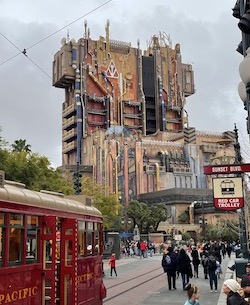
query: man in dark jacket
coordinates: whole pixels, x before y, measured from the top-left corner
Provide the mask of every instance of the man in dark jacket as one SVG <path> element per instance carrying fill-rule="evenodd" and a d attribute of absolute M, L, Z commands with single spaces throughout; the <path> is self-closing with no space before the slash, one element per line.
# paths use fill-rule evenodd
<path fill-rule="evenodd" d="M 171 290 L 173 285 L 173 288 L 175 291 L 176 287 L 176 278 L 177 260 L 177 256 L 173 251 L 173 249 L 170 245 L 166 251 L 165 250 L 162 259 L 162 266 L 165 273 L 167 273 L 168 284 L 169 290 Z"/>

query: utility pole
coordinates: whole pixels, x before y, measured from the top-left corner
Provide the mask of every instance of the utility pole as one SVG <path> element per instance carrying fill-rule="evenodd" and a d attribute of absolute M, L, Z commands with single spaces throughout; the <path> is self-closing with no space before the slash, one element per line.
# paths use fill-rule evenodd
<path fill-rule="evenodd" d="M 245 217 L 244 208 L 241 208 L 239 213 L 240 231 L 240 240 L 243 256 L 244 258 L 248 258 L 247 238 L 246 229 Z M 234 131 L 235 135 L 235 142 L 234 146 L 235 154 L 235 164 L 241 164 L 242 160 L 241 152 L 240 148 L 240 144 L 238 138 L 238 130 L 235 123 Z M 239 175 L 242 175 L 242 181 L 244 177 L 244 173 L 243 173 Z"/>
<path fill-rule="evenodd" d="M 82 188 L 81 178 L 82 176 L 80 172 L 80 166 L 79 162 L 77 162 L 76 171 L 73 175 L 74 181 L 75 196 L 76 195 L 80 195 L 81 193 L 81 186 Z"/>

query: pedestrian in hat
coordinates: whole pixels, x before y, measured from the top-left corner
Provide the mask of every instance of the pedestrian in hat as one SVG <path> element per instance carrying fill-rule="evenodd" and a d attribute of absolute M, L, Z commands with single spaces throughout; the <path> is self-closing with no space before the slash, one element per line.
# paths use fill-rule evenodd
<path fill-rule="evenodd" d="M 241 288 L 241 287 L 237 281 L 233 279 L 227 279 L 223 284 L 223 292 L 226 294 L 227 298 L 227 305 L 249 305 L 247 301 L 242 297 L 240 295 L 238 292 Z"/>
<path fill-rule="evenodd" d="M 241 286 L 243 290 L 244 296 L 243 296 L 248 303 L 250 304 L 250 279 L 246 276 L 244 277 L 243 277 L 241 282 Z"/>

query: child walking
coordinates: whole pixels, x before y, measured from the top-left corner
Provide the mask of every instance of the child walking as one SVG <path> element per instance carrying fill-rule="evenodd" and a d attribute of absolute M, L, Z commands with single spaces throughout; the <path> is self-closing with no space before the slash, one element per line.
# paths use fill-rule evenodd
<path fill-rule="evenodd" d="M 110 274 L 111 278 L 112 276 L 113 270 L 114 272 L 117 277 L 116 266 L 116 258 L 115 253 L 112 253 L 112 255 L 110 259 L 109 260 L 110 270 Z"/>

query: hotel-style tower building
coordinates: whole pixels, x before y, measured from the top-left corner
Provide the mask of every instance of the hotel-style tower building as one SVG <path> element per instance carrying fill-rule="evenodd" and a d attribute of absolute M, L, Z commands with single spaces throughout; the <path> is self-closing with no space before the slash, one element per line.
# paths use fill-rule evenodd
<path fill-rule="evenodd" d="M 188 126 L 188 117 L 185 109 L 186 101 L 190 95 L 195 94 L 193 69 L 191 65 L 182 62 L 180 44 L 172 45 L 169 36 L 164 33 L 157 34 L 151 38 L 146 50 L 143 52 L 138 41 L 137 47 L 132 47 L 130 43 L 111 39 L 109 32 L 109 23 L 106 24 L 106 35 L 96 40 L 91 39 L 86 23 L 83 37 L 77 41 L 62 39 L 61 49 L 54 55 L 53 70 L 53 86 L 64 89 L 65 93 L 62 110 L 62 166 L 75 173 L 77 163 L 83 175 L 90 175 L 97 183 L 106 182 L 114 193 L 121 194 L 124 203 L 137 198 L 141 194 L 171 188 L 203 188 L 208 187 L 203 174 L 203 166 L 210 163 L 223 162 L 216 157 L 216 152 L 226 146 L 224 140 L 229 147 L 234 141 L 234 136 L 232 132 L 216 133 L 202 133 Z"/>

